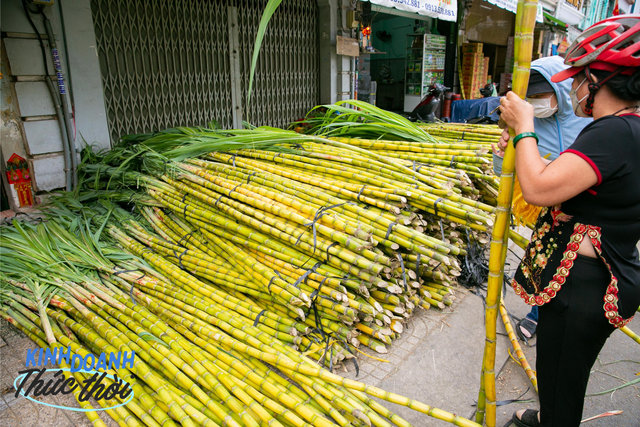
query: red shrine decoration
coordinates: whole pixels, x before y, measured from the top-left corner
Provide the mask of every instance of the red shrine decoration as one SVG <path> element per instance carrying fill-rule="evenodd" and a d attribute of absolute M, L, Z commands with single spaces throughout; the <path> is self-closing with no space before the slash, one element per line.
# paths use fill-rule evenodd
<path fill-rule="evenodd" d="M 6 166 L 8 182 L 13 185 L 18 195 L 20 207 L 33 206 L 33 196 L 32 191 L 31 178 L 28 165 L 25 159 L 14 153 L 9 159 Z"/>

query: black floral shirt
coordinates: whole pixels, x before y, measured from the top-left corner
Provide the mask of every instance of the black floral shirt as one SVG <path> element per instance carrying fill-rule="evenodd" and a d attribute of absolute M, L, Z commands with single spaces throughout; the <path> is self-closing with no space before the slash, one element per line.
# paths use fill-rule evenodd
<path fill-rule="evenodd" d="M 598 179 L 598 184 L 558 206 L 544 208 L 540 214 L 523 260 L 512 282 L 513 289 L 530 305 L 542 305 L 548 302 L 560 292 L 572 268 L 581 244 L 585 238 L 589 239 L 598 256 L 610 271 L 610 281 L 603 299 L 604 314 L 613 326 L 622 327 L 628 323 L 640 304 L 640 262 L 636 245 L 640 238 L 640 141 L 640 115 L 604 116 L 585 127 L 569 150 L 563 152 L 581 157 L 592 167 Z"/>

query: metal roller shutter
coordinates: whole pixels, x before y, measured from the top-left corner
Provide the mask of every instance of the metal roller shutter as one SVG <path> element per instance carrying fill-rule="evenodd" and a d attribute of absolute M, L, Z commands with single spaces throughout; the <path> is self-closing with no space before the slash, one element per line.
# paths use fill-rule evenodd
<path fill-rule="evenodd" d="M 213 119 L 226 129 L 238 125 L 240 116 L 256 125 L 282 126 L 303 116 L 318 100 L 317 2 L 313 0 L 285 0 L 273 17 L 263 43 L 255 78 L 251 106 L 246 105 L 249 72 L 256 32 L 266 1 L 205 1 L 93 0 L 91 4 L 110 134 L 113 141 L 125 134 L 151 132 L 170 127 L 204 125 Z M 234 84 L 234 62 L 231 47 L 237 50 L 240 74 L 238 84 Z M 231 40 L 231 21 L 237 19 L 237 40 Z M 239 111 L 234 111 L 233 100 L 241 100 Z"/>
<path fill-rule="evenodd" d="M 317 31 L 318 9 L 316 0 L 284 0 L 271 19 L 263 43 L 258 61 L 254 83 L 251 105 L 247 108 L 246 98 L 253 48 L 262 13 L 267 1 L 249 1 L 237 2 L 240 31 L 240 40 L 244 117 L 256 125 L 266 125 L 282 127 L 304 116 L 319 100 L 318 50 Z"/>

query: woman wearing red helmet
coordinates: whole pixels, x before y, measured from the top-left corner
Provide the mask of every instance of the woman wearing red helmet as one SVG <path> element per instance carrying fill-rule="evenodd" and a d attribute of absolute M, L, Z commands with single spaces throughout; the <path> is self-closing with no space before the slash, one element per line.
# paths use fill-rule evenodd
<path fill-rule="evenodd" d="M 533 123 L 533 107 L 511 92 L 501 100 L 501 116 L 515 132 L 516 168 L 525 201 L 543 208 L 524 258 L 512 282 L 513 289 L 529 304 L 539 306 L 537 354 L 537 372 L 541 407 L 539 412 L 530 410 L 516 412 L 511 420 L 518 427 L 552 426 L 579 427 L 590 370 L 605 342 L 614 330 L 627 324 L 640 304 L 640 264 L 637 246 L 640 237 L 640 15 L 623 15 L 602 21 L 585 30 L 568 49 L 565 63 L 571 67 L 555 75 L 552 80 L 556 82 L 573 77 L 571 95 L 574 111 L 578 116 L 595 118 L 593 122 L 585 127 L 572 146 L 551 163 L 544 162 L 537 149 Z M 501 143 L 505 147 L 509 137 L 505 131 Z"/>

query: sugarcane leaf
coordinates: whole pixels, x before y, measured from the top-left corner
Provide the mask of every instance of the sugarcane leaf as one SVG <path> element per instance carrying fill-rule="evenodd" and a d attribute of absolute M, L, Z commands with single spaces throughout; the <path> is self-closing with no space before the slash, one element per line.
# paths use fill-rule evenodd
<path fill-rule="evenodd" d="M 115 206 L 113 208 L 109 210 L 101 225 L 100 225 L 98 229 L 92 236 L 93 241 L 95 245 L 98 250 L 99 245 L 100 237 L 112 213 Z"/>
<path fill-rule="evenodd" d="M 635 384 L 640 383 L 640 378 L 637 378 L 619 386 L 603 391 L 594 393 L 590 393 L 585 396 L 589 396 L 587 397 L 602 395 L 612 393 L 618 390 Z"/>
<path fill-rule="evenodd" d="M 168 348 L 171 348 L 165 342 L 148 332 L 144 331 L 138 334 L 143 340 L 148 341 L 154 341 Z"/>
<path fill-rule="evenodd" d="M 252 89 L 257 61 L 264 36 L 265 35 L 267 26 L 273 14 L 283 0 L 269 0 L 264 11 L 259 25 L 254 46 L 254 50 L 253 52 L 250 73 L 249 85 L 247 95 L 247 106 L 250 104 Z"/>

